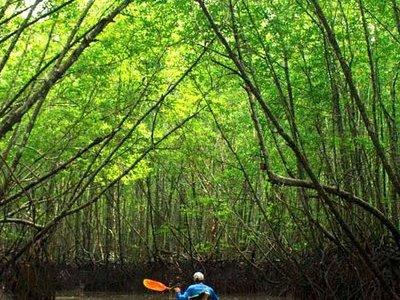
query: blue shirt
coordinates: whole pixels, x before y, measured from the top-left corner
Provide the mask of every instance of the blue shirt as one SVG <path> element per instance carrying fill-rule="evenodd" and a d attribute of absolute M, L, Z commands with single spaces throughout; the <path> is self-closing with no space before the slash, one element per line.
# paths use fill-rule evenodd
<path fill-rule="evenodd" d="M 212 300 L 219 300 L 218 296 L 216 294 L 212 288 L 202 283 L 195 283 L 197 284 L 190 285 L 183 294 L 182 292 L 176 294 L 176 300 L 188 300 L 194 297 L 196 297 L 205 292 L 210 295 L 211 299 Z"/>

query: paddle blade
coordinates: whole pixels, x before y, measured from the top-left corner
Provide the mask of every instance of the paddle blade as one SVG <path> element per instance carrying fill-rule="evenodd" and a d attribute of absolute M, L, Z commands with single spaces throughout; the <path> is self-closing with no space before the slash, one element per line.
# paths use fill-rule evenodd
<path fill-rule="evenodd" d="M 144 279 L 143 282 L 144 286 L 149 289 L 155 291 L 162 292 L 169 289 L 169 287 L 168 287 L 162 283 L 154 280 L 148 279 Z"/>

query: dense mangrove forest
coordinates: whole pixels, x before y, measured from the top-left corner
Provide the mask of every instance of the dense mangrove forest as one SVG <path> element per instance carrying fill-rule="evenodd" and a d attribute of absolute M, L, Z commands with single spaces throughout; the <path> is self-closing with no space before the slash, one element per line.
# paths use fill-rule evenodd
<path fill-rule="evenodd" d="M 144 278 L 155 279 L 168 285 L 185 287 L 192 283 L 193 272 L 203 271 L 207 283 L 220 295 L 241 294 L 248 300 L 257 294 L 304 299 L 400 299 L 400 2 L 396 0 L 6 0 L 0 0 L 0 296 L 18 299 L 54 299 L 58 291 L 148 293 L 142 283 Z"/>

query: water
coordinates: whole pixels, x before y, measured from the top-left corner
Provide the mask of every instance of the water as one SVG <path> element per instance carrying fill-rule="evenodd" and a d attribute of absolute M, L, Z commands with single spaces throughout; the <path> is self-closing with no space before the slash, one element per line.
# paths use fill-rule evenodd
<path fill-rule="evenodd" d="M 154 293 L 144 294 L 122 294 L 100 293 L 85 293 L 78 295 L 73 295 L 63 294 L 56 297 L 57 300 L 76 300 L 80 299 L 95 300 L 129 300 L 127 299 L 134 300 L 174 300 L 175 298 L 174 294 L 158 294 Z M 283 300 L 289 298 L 284 298 L 272 297 L 265 295 L 251 295 L 247 296 L 241 295 L 220 295 L 220 300 Z"/>

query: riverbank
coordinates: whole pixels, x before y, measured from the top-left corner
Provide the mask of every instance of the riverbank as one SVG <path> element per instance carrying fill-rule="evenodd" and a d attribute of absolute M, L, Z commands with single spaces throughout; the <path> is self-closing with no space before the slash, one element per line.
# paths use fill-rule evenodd
<path fill-rule="evenodd" d="M 206 274 L 206 279 L 207 283 L 215 287 L 219 292 L 224 294 L 243 293 L 257 293 L 274 292 L 275 296 L 280 293 L 272 287 L 278 283 L 269 283 L 265 275 L 267 273 L 276 277 L 278 274 L 273 275 L 274 271 L 269 268 L 265 268 L 263 272 L 258 271 L 252 266 L 242 262 L 224 261 L 214 261 L 199 263 L 194 265 L 188 261 L 178 263 L 152 262 L 144 264 L 133 264 L 103 263 L 85 262 L 78 264 L 61 264 L 49 263 L 45 265 L 32 266 L 38 272 L 52 280 L 52 289 L 58 291 L 63 290 L 93 292 L 143 292 L 145 289 L 142 282 L 144 278 L 151 278 L 162 282 L 169 286 L 180 286 L 184 287 L 192 283 L 192 278 L 193 270 L 200 270 Z"/>
<path fill-rule="evenodd" d="M 66 264 L 62 263 L 20 263 L 14 271 L 6 276 L 6 289 L 14 294 L 17 298 L 42 299 L 53 299 L 57 291 L 68 291 L 74 295 L 78 295 L 87 292 L 108 292 L 131 293 L 141 293 L 146 292 L 142 282 L 144 278 L 150 278 L 158 280 L 170 286 L 180 286 L 184 288 L 191 283 L 193 270 L 202 270 L 206 275 L 206 282 L 217 290 L 221 294 L 255 294 L 260 293 L 278 296 L 282 287 L 278 289 L 279 283 L 269 283 L 265 274 L 277 276 L 276 272 L 270 268 L 264 268 L 263 272 L 257 271 L 254 267 L 243 262 L 223 261 L 213 261 L 198 263 L 193 263 L 188 261 L 171 263 L 159 261 L 142 264 L 127 264 L 91 262 L 73 263 Z"/>
<path fill-rule="evenodd" d="M 22 262 L 7 273 L 2 280 L 5 285 L 5 289 L 12 292 L 18 299 L 54 299 L 57 291 L 68 291 L 78 295 L 82 293 L 93 292 L 147 293 L 142 283 L 144 278 L 151 278 L 162 282 L 169 286 L 178 286 L 185 287 L 190 284 L 193 272 L 198 270 L 205 273 L 207 283 L 215 288 L 219 294 L 261 294 L 279 297 L 292 297 L 298 299 L 323 299 L 332 298 L 347 299 L 351 298 L 390 299 L 390 295 L 377 283 L 369 270 L 357 256 L 330 249 L 323 251 L 312 251 L 301 253 L 293 253 L 286 259 L 276 259 L 265 262 L 214 260 L 203 261 L 177 260 L 162 260 L 143 263 L 127 264 L 86 261 L 77 263 L 33 262 Z M 400 255 L 395 248 L 387 247 L 371 248 L 371 256 L 380 269 L 389 287 L 396 293 L 400 293 Z"/>

